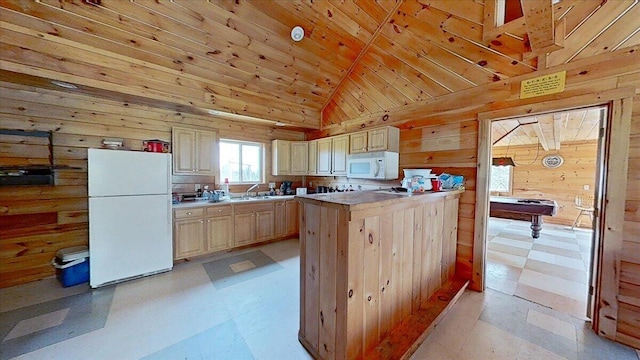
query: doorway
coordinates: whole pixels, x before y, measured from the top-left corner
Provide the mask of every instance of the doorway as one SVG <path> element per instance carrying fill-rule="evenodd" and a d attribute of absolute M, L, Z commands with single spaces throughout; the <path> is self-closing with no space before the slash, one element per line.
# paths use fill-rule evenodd
<path fill-rule="evenodd" d="M 490 204 L 486 242 L 486 286 L 512 296 L 519 297 L 579 318 L 588 318 L 590 277 L 594 245 L 598 240 L 593 205 L 599 196 L 601 165 L 602 135 L 607 119 L 607 106 L 599 106 L 589 108 L 491 121 L 491 154 L 492 162 L 489 186 L 492 204 L 509 199 L 522 199 L 532 203 L 551 199 L 556 206 L 555 215 L 543 217 L 542 229 L 537 237 L 532 236 L 531 215 L 498 211 Z"/>

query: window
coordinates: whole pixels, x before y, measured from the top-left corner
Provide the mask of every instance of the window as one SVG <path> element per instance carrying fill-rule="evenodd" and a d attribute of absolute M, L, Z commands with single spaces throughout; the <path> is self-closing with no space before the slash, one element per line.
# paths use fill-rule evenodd
<path fill-rule="evenodd" d="M 490 187 L 490 192 L 504 192 L 511 193 L 512 166 L 492 166 L 491 172 Z"/>
<path fill-rule="evenodd" d="M 219 151 L 220 162 L 220 173 L 221 183 L 225 178 L 229 179 L 229 183 L 234 183 L 238 184 L 245 183 L 263 183 L 263 145 L 259 143 L 221 139 Z"/>

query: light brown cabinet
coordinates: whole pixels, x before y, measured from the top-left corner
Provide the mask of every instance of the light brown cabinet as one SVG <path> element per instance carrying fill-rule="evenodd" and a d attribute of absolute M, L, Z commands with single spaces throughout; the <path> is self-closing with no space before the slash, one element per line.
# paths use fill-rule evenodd
<path fill-rule="evenodd" d="M 325 138 L 317 141 L 317 175 L 321 175 L 330 176 L 332 168 L 331 169 L 332 159 L 332 142 L 331 138 Z"/>
<path fill-rule="evenodd" d="M 272 140 L 272 175 L 276 176 L 281 175 L 306 175 L 308 170 L 308 142 L 303 141 Z"/>
<path fill-rule="evenodd" d="M 205 245 L 204 240 L 205 234 L 204 211 L 203 207 L 186 210 L 176 210 L 174 213 L 175 220 L 174 225 L 174 259 L 182 259 L 188 257 L 200 255 L 205 252 Z"/>
<path fill-rule="evenodd" d="M 248 203 L 193 207 L 174 210 L 174 260 L 203 255 L 214 252 L 285 237 L 298 234 L 297 201 L 283 199 Z"/>
<path fill-rule="evenodd" d="M 346 161 L 349 148 L 349 135 L 341 135 L 317 140 L 317 175 L 324 176 L 342 176 L 346 175 L 347 169 Z"/>
<path fill-rule="evenodd" d="M 285 221 L 286 225 L 286 229 L 285 236 L 298 234 L 299 228 L 298 212 L 299 204 L 298 200 L 287 200 L 285 203 L 286 213 L 286 219 Z"/>
<path fill-rule="evenodd" d="M 215 171 L 216 159 L 216 133 L 213 132 L 174 127 L 172 130 L 173 173 L 184 175 L 214 175 Z"/>
<path fill-rule="evenodd" d="M 349 135 L 341 135 L 337 136 L 331 137 L 332 143 L 332 168 L 331 175 L 336 176 L 346 176 L 347 172 L 347 156 L 349 152 Z"/>
<path fill-rule="evenodd" d="M 274 205 L 275 229 L 275 237 L 281 237 L 298 234 L 298 201 L 293 200 L 276 201 Z"/>
<path fill-rule="evenodd" d="M 246 204 L 235 205 L 234 228 L 234 245 L 237 246 L 247 245 L 262 241 L 269 240 L 274 237 L 274 229 L 273 202 L 264 202 L 260 203 Z"/>
<path fill-rule="evenodd" d="M 308 144 L 308 158 L 307 171 L 307 175 L 317 175 L 318 147 L 318 142 L 319 141 L 315 140 L 313 141 L 309 141 Z"/>
<path fill-rule="evenodd" d="M 274 235 L 277 237 L 285 236 L 287 233 L 287 226 L 286 201 L 279 201 L 274 202 Z"/>
<path fill-rule="evenodd" d="M 247 245 L 251 244 L 255 242 L 256 224 L 255 217 L 255 213 L 251 212 L 249 213 L 236 214 L 234 217 L 234 245 L 237 246 Z"/>
<path fill-rule="evenodd" d="M 234 231 L 233 209 L 231 205 L 221 205 L 223 206 L 208 207 L 206 210 L 207 214 L 206 223 L 206 244 L 207 242 L 206 252 L 212 252 L 227 249 L 233 247 Z"/>
<path fill-rule="evenodd" d="M 375 151 L 386 151 L 399 152 L 399 128 L 389 126 L 350 134 L 350 142 L 349 149 L 350 153 L 361 153 Z"/>
<path fill-rule="evenodd" d="M 306 175 L 308 171 L 308 142 L 304 141 L 295 141 L 291 143 L 290 151 L 291 150 L 291 160 L 290 175 Z"/>
<path fill-rule="evenodd" d="M 289 175 L 291 172 L 291 141 L 281 140 L 272 140 L 272 175 L 276 176 L 281 175 Z"/>

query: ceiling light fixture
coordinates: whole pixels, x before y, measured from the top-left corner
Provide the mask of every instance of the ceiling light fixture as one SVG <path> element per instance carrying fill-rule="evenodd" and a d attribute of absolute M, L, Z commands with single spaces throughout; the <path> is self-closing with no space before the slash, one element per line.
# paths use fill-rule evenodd
<path fill-rule="evenodd" d="M 510 157 L 498 157 L 492 159 L 492 165 L 495 166 L 516 166 L 512 158 Z"/>
<path fill-rule="evenodd" d="M 281 122 L 277 122 L 276 121 L 275 126 L 283 127 L 287 125 Z"/>
<path fill-rule="evenodd" d="M 300 26 L 296 26 L 292 29 L 291 33 L 291 37 L 294 41 L 298 42 L 302 40 L 304 37 L 304 29 Z"/>
<path fill-rule="evenodd" d="M 75 85 L 70 83 L 54 80 L 52 80 L 51 83 L 57 86 L 62 87 L 68 89 L 77 89 L 79 88 Z"/>
<path fill-rule="evenodd" d="M 208 109 L 207 112 L 212 115 L 216 115 L 216 116 L 221 114 L 220 111 L 215 110 L 211 109 Z"/>

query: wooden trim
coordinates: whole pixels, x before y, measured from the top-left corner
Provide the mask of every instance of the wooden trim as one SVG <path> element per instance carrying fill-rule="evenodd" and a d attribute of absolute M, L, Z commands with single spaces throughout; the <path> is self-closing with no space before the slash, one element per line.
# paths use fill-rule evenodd
<path fill-rule="evenodd" d="M 606 104 L 611 101 L 618 99 L 633 97 L 635 93 L 635 87 L 624 87 L 600 92 L 596 92 L 583 95 L 567 97 L 553 100 L 510 107 L 498 110 L 478 113 L 478 121 L 490 119 L 494 121 L 506 119 L 524 115 L 528 117 L 544 114 L 553 113 L 579 108 L 596 106 Z"/>
<path fill-rule="evenodd" d="M 487 233 L 487 222 L 489 215 L 489 193 L 490 183 L 489 183 L 491 164 L 491 149 L 492 145 L 491 138 L 491 119 L 479 121 L 478 138 L 478 158 L 476 184 L 476 200 L 475 223 L 475 229 L 473 249 L 473 268 L 470 289 L 478 291 L 484 291 L 486 287 L 484 279 L 485 277 L 486 241 Z"/>
<path fill-rule="evenodd" d="M 598 253 L 598 264 L 594 264 L 596 275 L 595 297 L 594 301 L 593 328 L 600 336 L 616 341 L 618 318 L 618 305 L 620 257 L 623 247 L 623 237 L 625 209 L 625 201 L 627 184 L 628 157 L 630 137 L 630 128 L 633 98 L 629 97 L 613 101 L 608 119 L 607 134 L 605 141 L 605 174 L 603 190 L 604 202 L 600 217 L 601 229 Z"/>

